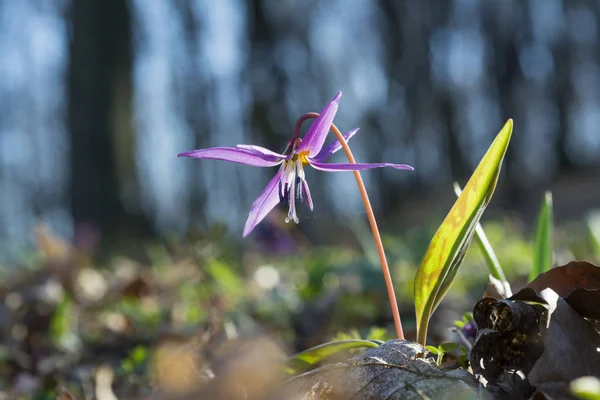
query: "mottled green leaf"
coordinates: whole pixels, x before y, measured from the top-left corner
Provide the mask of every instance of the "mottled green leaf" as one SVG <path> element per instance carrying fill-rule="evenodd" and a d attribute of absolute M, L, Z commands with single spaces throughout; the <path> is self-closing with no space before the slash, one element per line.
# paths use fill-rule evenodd
<path fill-rule="evenodd" d="M 380 343 L 370 340 L 361 340 L 354 339 L 350 340 L 345 340 L 329 342 L 322 344 L 306 350 L 291 357 L 286 361 L 288 373 L 299 373 L 335 354 L 343 351 L 360 348 L 367 348 L 378 347 Z"/>
<path fill-rule="evenodd" d="M 497 257 L 483 229 L 482 225 L 478 222 L 476 225 L 475 235 L 481 251 L 484 256 L 487 265 L 491 275 L 502 283 L 506 287 L 510 287 Z M 454 190 L 457 197 L 460 197 L 462 190 L 457 182 L 454 182 Z"/>
<path fill-rule="evenodd" d="M 513 123 L 510 118 L 495 139 L 466 185 L 462 193 L 459 197 L 434 236 L 422 260 L 416 275 L 414 289 L 417 324 L 417 339 L 419 343 L 425 344 L 429 320 L 432 314 L 443 298 L 454 279 L 472 239 L 477 224 L 492 196 L 497 182 L 503 160 L 512 134 Z"/>
<path fill-rule="evenodd" d="M 551 192 L 546 192 L 544 198 L 543 202 L 538 215 L 533 258 L 533 263 L 529 278 L 530 282 L 534 280 L 538 275 L 547 271 L 552 267 L 553 261 L 553 248 L 552 244 L 553 218 L 552 196 Z"/>

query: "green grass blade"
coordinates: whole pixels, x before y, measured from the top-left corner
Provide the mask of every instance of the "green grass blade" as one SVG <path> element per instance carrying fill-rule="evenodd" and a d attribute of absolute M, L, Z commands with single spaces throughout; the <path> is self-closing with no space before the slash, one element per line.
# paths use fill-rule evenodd
<path fill-rule="evenodd" d="M 531 282 L 540 274 L 549 270 L 553 264 L 553 248 L 552 243 L 553 221 L 553 214 L 552 195 L 549 191 L 545 193 L 543 202 L 538 215 L 535 239 L 532 269 L 530 273 L 529 280 Z"/>
<path fill-rule="evenodd" d="M 417 324 L 417 341 L 423 345 L 425 344 L 429 320 L 432 314 L 443 298 L 450 286 L 460 266 L 472 239 L 477 224 L 492 196 L 500 173 L 502 162 L 512 135 L 513 121 L 509 119 L 491 145 L 466 185 L 464 190 L 438 229 L 425 253 L 415 277 L 414 289 Z"/>
<path fill-rule="evenodd" d="M 343 351 L 360 348 L 366 348 L 379 347 L 378 341 L 352 339 L 350 340 L 345 340 L 329 342 L 316 346 L 290 357 L 286 361 L 286 368 L 289 373 L 299 373 L 335 354 Z"/>
<path fill-rule="evenodd" d="M 491 275 L 496 279 L 502 282 L 505 288 L 509 286 L 502 268 L 498 259 L 483 229 L 482 225 L 478 222 L 476 225 L 475 235 L 477 242 L 484 257 Z M 457 197 L 459 197 L 462 192 L 462 190 L 457 182 L 454 182 L 454 190 Z"/>

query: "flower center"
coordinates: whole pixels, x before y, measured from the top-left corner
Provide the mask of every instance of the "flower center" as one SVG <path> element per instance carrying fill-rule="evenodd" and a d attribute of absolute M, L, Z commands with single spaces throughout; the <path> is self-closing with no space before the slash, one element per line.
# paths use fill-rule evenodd
<path fill-rule="evenodd" d="M 295 164 L 296 162 L 300 162 L 300 164 L 304 165 L 308 164 L 309 151 L 304 151 L 303 152 L 295 153 L 290 160 L 285 162 Z"/>
<path fill-rule="evenodd" d="M 308 151 L 304 151 L 296 154 L 299 161 L 303 164 L 308 164 L 308 160 L 307 157 L 309 156 L 309 152 Z"/>
<path fill-rule="evenodd" d="M 289 206 L 288 215 L 284 221 L 289 222 L 292 220 L 296 223 L 300 222 L 296 213 L 296 207 L 295 200 L 297 199 L 303 202 L 305 197 L 303 195 L 306 190 L 305 176 L 301 160 L 305 160 L 307 156 L 303 155 L 295 154 L 292 159 L 285 161 L 282 166 L 281 177 L 279 184 L 279 201 Z M 310 194 L 307 200 L 308 200 L 311 205 Z"/>

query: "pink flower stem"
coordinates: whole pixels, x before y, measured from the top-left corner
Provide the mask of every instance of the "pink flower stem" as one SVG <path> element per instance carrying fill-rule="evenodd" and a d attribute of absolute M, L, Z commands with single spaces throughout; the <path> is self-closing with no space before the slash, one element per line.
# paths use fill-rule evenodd
<path fill-rule="evenodd" d="M 390 272 L 378 227 L 365 186 L 359 171 L 353 171 L 367 214 L 378 253 L 388 294 L 397 335 L 398 339 L 404 339 L 403 330 L 397 302 Z M 330 129 L 334 132 L 342 147 L 350 164 L 355 164 L 356 162 L 350 149 L 340 130 L 333 123 Z M 294 138 L 299 137 L 300 128 L 303 122 L 308 119 L 316 118 L 320 115 L 317 113 L 306 113 L 299 118 L 294 127 Z"/>

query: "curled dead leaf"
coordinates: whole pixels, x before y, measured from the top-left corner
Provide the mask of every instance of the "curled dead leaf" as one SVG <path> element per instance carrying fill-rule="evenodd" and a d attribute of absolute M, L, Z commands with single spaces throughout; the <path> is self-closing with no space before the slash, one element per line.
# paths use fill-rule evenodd
<path fill-rule="evenodd" d="M 520 384 L 520 396 L 532 395 L 527 391 L 536 389 L 553 398 L 564 398 L 568 396 L 568 385 L 573 379 L 590 374 L 600 376 L 600 334 L 590 323 L 555 292 L 550 288 L 543 289 L 539 294 L 532 288 L 525 288 L 508 299 L 500 301 L 487 298 L 478 302 L 474 309 L 474 317 L 480 329 L 471 354 L 471 361 L 474 372 L 482 375 L 489 383 L 488 388 L 499 387 L 515 389 L 516 376 L 525 377 L 527 385 Z"/>
<path fill-rule="evenodd" d="M 473 316 L 478 327 L 477 337 L 471 352 L 471 366 L 474 372 L 481 375 L 488 381 L 496 381 L 503 371 L 510 369 L 521 370 L 528 373 L 543 351 L 542 332 L 540 325 L 545 308 L 541 305 L 518 301 L 484 298 L 477 303 L 473 310 Z"/>

